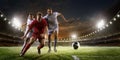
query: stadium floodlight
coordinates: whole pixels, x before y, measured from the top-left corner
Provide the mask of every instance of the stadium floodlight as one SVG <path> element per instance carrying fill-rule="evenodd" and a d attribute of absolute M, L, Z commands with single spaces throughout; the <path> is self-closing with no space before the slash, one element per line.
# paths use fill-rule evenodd
<path fill-rule="evenodd" d="M 22 29 L 18 28 L 19 31 Z"/>
<path fill-rule="evenodd" d="M 105 24 L 104 20 L 102 18 L 102 20 L 98 22 L 96 26 L 97 26 L 98 29 L 102 28 Z"/>
<path fill-rule="evenodd" d="M 94 34 L 94 32 L 91 33 Z"/>
<path fill-rule="evenodd" d="M 12 23 L 12 27 L 14 27 L 14 25 Z"/>
<path fill-rule="evenodd" d="M 71 35 L 72 39 L 76 39 L 77 38 L 76 34 L 73 34 Z"/>
<path fill-rule="evenodd" d="M 107 27 L 110 25 L 106 24 L 106 28 Z"/>
<path fill-rule="evenodd" d="M 89 33 L 89 35 L 92 35 L 92 33 Z"/>
<path fill-rule="evenodd" d="M 16 29 L 19 29 L 17 28 L 19 27 L 15 26 Z"/>
<path fill-rule="evenodd" d="M 23 32 L 22 28 L 20 31 Z"/>
<path fill-rule="evenodd" d="M 97 31 L 96 31 L 93 33 L 97 33 Z"/>
<path fill-rule="evenodd" d="M 102 28 L 105 29 L 105 27 Z"/>
<path fill-rule="evenodd" d="M 112 24 L 111 20 L 109 23 Z"/>
<path fill-rule="evenodd" d="M 100 31 L 103 30 L 103 27 L 99 29 Z"/>
<path fill-rule="evenodd" d="M 114 21 L 116 21 L 116 18 L 113 18 Z"/>
<path fill-rule="evenodd" d="M 97 30 L 98 33 L 100 30 Z"/>
<path fill-rule="evenodd" d="M 3 14 L 1 14 L 1 17 L 3 17 Z"/>
<path fill-rule="evenodd" d="M 10 20 L 8 23 L 9 24 L 11 24 Z"/>
<path fill-rule="evenodd" d="M 16 27 L 19 28 L 21 27 L 21 23 L 19 19 L 14 17 L 12 23 L 15 27 L 16 29 Z"/>
<path fill-rule="evenodd" d="M 92 32 L 95 34 L 96 32 L 97 31 Z"/>
<path fill-rule="evenodd" d="M 120 16 L 118 13 L 117 17 L 119 18 Z"/>
<path fill-rule="evenodd" d="M 5 22 L 7 19 L 8 18 L 4 18 Z"/>

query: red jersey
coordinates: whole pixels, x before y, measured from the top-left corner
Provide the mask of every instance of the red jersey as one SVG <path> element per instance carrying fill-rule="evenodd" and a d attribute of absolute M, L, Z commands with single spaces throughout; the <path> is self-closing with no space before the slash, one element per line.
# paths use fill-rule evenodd
<path fill-rule="evenodd" d="M 45 27 L 47 26 L 47 23 L 45 19 L 42 19 L 40 22 L 36 20 L 33 20 L 33 21 L 29 26 L 30 31 L 32 29 L 33 30 L 33 34 L 31 34 L 35 37 L 39 37 L 41 33 L 42 35 L 45 31 Z"/>

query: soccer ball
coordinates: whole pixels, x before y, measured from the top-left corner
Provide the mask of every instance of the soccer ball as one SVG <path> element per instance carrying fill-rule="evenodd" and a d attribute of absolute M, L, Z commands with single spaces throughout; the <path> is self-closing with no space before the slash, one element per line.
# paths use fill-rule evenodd
<path fill-rule="evenodd" d="M 74 42 L 73 41 L 72 46 L 75 50 L 79 48 L 79 42 Z"/>

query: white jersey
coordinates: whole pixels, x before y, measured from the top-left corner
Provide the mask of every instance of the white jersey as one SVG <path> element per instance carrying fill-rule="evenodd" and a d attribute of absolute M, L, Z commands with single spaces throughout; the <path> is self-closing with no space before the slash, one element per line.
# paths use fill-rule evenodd
<path fill-rule="evenodd" d="M 44 16 L 45 19 L 47 19 L 48 25 L 48 31 L 51 31 L 58 30 L 58 23 L 57 16 L 61 14 L 57 12 L 54 12 L 50 15 L 46 14 L 48 15 Z"/>
<path fill-rule="evenodd" d="M 32 19 L 31 21 L 28 17 L 27 22 L 26 29 L 25 33 L 26 35 L 28 28 L 29 30 L 29 26 L 33 21 Z M 32 31 L 30 31 L 27 35 L 26 37 L 30 38 L 32 35 Z"/>

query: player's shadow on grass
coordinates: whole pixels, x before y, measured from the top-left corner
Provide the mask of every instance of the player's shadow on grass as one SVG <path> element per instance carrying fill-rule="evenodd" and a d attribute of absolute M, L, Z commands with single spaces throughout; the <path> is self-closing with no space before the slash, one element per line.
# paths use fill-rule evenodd
<path fill-rule="evenodd" d="M 51 53 L 44 53 L 46 54 L 42 54 L 33 58 L 33 60 L 50 60 Z"/>
<path fill-rule="evenodd" d="M 39 56 L 34 57 L 33 60 L 71 60 L 73 58 L 69 55 L 65 55 L 57 54 L 49 53 L 45 53 L 47 54 L 43 54 Z"/>
<path fill-rule="evenodd" d="M 26 55 L 21 57 L 22 59 L 29 60 L 46 60 L 44 59 L 48 58 L 48 54 L 39 54 L 41 55 L 37 54 L 39 55 L 35 54 L 29 54 L 31 55 Z M 19 57 L 20 57 L 20 56 L 19 55 Z"/>

